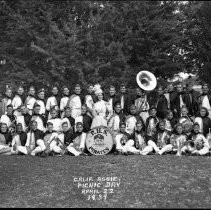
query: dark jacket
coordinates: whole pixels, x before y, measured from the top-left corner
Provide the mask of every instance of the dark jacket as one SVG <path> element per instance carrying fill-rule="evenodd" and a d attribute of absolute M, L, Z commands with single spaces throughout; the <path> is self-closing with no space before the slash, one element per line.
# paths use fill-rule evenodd
<path fill-rule="evenodd" d="M 115 108 L 113 107 L 117 104 L 115 103 L 120 103 L 119 98 L 117 95 L 115 95 L 111 97 L 110 95 L 105 95 L 105 99 L 103 99 L 107 102 L 112 98 L 113 98 L 112 104 L 113 108 Z"/>
<path fill-rule="evenodd" d="M 92 119 L 89 115 L 85 114 L 86 115 L 82 115 L 83 119 L 83 123 L 82 121 L 83 125 L 83 132 L 85 132 L 85 133 L 89 131 L 92 123 Z"/>
<path fill-rule="evenodd" d="M 132 104 L 130 95 L 127 93 L 123 94 L 125 95 L 121 94 L 118 94 L 118 101 L 121 105 L 121 97 L 124 96 L 123 98 L 124 100 L 124 107 L 122 111 L 124 114 L 128 114 L 129 113 L 130 105 Z"/>
<path fill-rule="evenodd" d="M 164 119 L 166 116 L 166 115 L 168 108 L 168 102 L 165 96 L 163 94 L 159 96 L 158 95 L 157 104 L 156 102 L 157 114 L 158 118 Z"/>

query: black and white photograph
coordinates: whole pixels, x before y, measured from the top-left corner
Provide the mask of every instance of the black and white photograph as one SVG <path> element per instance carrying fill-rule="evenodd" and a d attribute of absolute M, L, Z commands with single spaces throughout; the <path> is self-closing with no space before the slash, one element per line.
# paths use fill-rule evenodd
<path fill-rule="evenodd" d="M 133 209 L 164 208 L 211 208 L 211 202 L 211 1 L 131 1 L 42 0 L 0 0 L 0 208 L 129 208 Z"/>

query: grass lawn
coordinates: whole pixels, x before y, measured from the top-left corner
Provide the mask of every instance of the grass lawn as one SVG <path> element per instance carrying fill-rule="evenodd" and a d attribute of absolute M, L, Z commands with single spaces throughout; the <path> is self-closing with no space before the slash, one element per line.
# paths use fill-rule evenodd
<path fill-rule="evenodd" d="M 173 155 L 157 156 L 158 155 L 142 156 L 134 155 L 126 156 L 115 155 L 78 157 L 67 156 L 40 158 L 42 157 L 20 156 L 2 156 L 0 158 L 0 207 L 103 207 L 154 208 L 210 208 L 211 204 L 211 157 L 200 157 L 194 156 L 177 157 Z M 117 177 L 121 180 L 119 187 L 113 188 L 114 193 L 108 194 L 106 200 L 88 200 L 86 195 L 82 194 L 73 178 L 80 177 Z"/>

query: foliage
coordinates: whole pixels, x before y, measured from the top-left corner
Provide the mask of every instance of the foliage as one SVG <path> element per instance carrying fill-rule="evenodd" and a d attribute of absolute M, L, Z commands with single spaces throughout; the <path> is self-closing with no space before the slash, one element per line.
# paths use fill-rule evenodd
<path fill-rule="evenodd" d="M 0 42 L 1 46 L 0 53 L 0 59 L 6 61 L 6 65 L 0 65 L 1 85 L 5 85 L 7 81 L 19 83 L 22 81 L 28 84 L 35 83 L 39 86 L 43 85 L 48 86 L 53 83 L 57 82 L 61 85 L 66 84 L 71 87 L 78 81 L 84 85 L 91 82 L 94 83 L 99 82 L 106 87 L 112 83 L 118 86 L 122 81 L 132 87 L 136 87 L 135 77 L 138 72 L 145 69 L 155 73 L 156 76 L 166 78 L 171 77 L 183 69 L 183 65 L 177 48 L 174 46 L 179 43 L 181 39 L 180 31 L 176 27 L 178 20 L 178 14 L 174 12 L 178 7 L 178 2 L 174 1 L 96 1 L 52 1 L 34 0 L 28 1 L 22 0 L 12 1 L 1 1 L 0 13 L 1 23 L 0 29 L 1 33 Z"/>

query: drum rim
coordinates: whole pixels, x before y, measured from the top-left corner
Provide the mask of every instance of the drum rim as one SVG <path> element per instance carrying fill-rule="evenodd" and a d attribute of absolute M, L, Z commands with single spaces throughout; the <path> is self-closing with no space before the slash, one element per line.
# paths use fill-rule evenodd
<path fill-rule="evenodd" d="M 90 152 L 88 149 L 87 144 L 87 140 L 86 142 L 87 138 L 87 137 L 92 130 L 95 129 L 99 128 L 103 128 L 107 130 L 109 130 L 107 131 L 111 134 L 112 138 L 112 144 L 113 142 L 111 150 L 106 154 L 104 155 L 106 155 L 111 152 L 112 149 L 115 143 L 114 139 L 114 135 L 111 129 L 105 126 L 97 126 L 95 127 L 94 127 L 91 129 L 90 130 L 87 134 L 86 137 L 85 144 L 88 151 Z M 95 155 L 94 153 L 93 155 Z M 100 153 L 99 155 L 101 155 Z"/>

